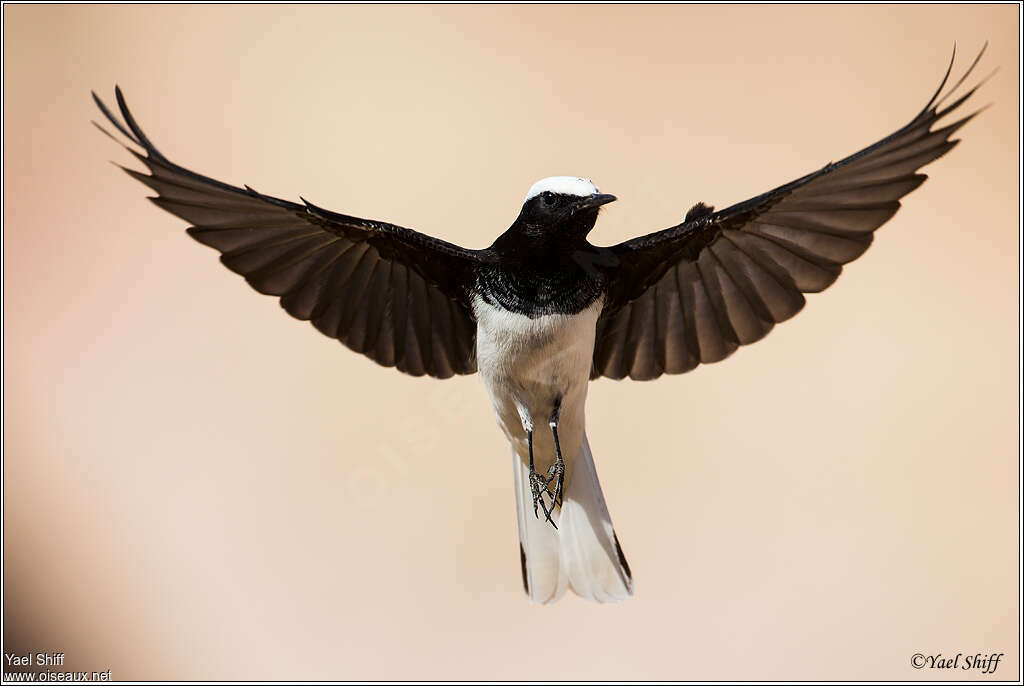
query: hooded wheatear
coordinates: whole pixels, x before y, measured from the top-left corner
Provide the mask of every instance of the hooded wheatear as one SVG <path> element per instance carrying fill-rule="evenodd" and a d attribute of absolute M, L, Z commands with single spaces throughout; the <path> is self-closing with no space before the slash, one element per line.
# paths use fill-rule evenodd
<path fill-rule="evenodd" d="M 501 426 L 512 447 L 523 581 L 528 596 L 536 602 L 553 602 L 567 589 L 598 602 L 617 601 L 633 594 L 633 579 L 605 504 L 585 430 L 585 402 L 589 381 L 597 377 L 651 379 L 724 359 L 740 346 L 756 341 L 804 307 L 804 293 L 821 291 L 835 281 L 843 266 L 867 250 L 876 229 L 897 213 L 900 198 L 919 186 L 926 177 L 916 171 L 954 147 L 951 137 L 973 114 L 936 129 L 938 120 L 961 106 L 977 86 L 942 108 L 977 63 L 941 98 L 953 64 L 923 111 L 895 133 L 846 158 L 761 195 L 718 211 L 699 202 L 678 225 L 606 248 L 587 241 L 602 206 L 614 200 L 585 178 L 560 176 L 540 180 L 529 190 L 516 221 L 485 250 L 471 250 L 389 223 L 358 218 L 228 185 L 181 168 L 156 149 L 132 117 L 118 88 L 115 92 L 123 123 L 93 94 L 105 117 L 142 152 L 129 148 L 152 174 L 125 171 L 157 192 L 154 203 L 192 224 L 187 233 L 220 252 L 222 262 L 262 293 L 277 296 L 286 311 L 379 363 L 409 374 L 443 378 L 480 371 Z"/>

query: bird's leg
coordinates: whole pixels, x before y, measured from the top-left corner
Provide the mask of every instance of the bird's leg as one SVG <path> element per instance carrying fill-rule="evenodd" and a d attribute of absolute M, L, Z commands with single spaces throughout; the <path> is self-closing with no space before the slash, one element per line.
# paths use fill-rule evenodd
<path fill-rule="evenodd" d="M 519 409 L 524 429 L 527 435 L 529 458 L 529 480 L 532 496 L 535 517 L 539 517 L 537 510 L 539 505 L 544 512 L 546 520 L 557 528 L 551 518 L 551 513 L 554 508 L 554 504 L 549 510 L 545 505 L 542 494 L 546 493 L 551 496 L 548 486 L 549 480 L 538 473 L 535 469 L 533 445 L 533 430 L 532 419 L 522 406 Z"/>
<path fill-rule="evenodd" d="M 553 479 L 555 483 L 554 491 L 552 495 L 552 511 L 557 503 L 560 508 L 562 504 L 565 469 L 565 465 L 560 446 L 557 429 L 560 415 L 561 403 L 561 396 L 556 399 L 549 423 L 553 436 L 556 455 L 556 460 L 551 466 L 548 471 L 548 477 L 545 485 L 549 485 Z"/>

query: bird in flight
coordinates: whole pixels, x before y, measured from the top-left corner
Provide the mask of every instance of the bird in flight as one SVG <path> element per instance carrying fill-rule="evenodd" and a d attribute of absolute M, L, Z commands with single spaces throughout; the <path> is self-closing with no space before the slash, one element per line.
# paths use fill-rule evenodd
<path fill-rule="evenodd" d="M 803 308 L 804 294 L 824 291 L 872 243 L 873 232 L 897 213 L 901 198 L 926 180 L 917 170 L 955 147 L 954 133 L 979 111 L 941 126 L 937 122 L 960 107 L 984 81 L 944 105 L 974 69 L 985 48 L 944 96 L 955 55 L 937 90 L 919 114 L 896 132 L 848 157 L 760 195 L 721 210 L 697 202 L 678 225 L 604 248 L 587 241 L 602 206 L 615 200 L 586 178 L 559 176 L 539 180 L 529 190 L 516 220 L 485 250 L 468 249 L 394 224 L 336 213 L 303 200 L 299 204 L 201 176 L 170 161 L 152 143 L 131 114 L 119 88 L 114 89 L 122 121 L 93 93 L 94 101 L 110 123 L 136 147 L 122 143 L 150 172 L 121 168 L 156 192 L 153 203 L 191 224 L 188 234 L 221 253 L 221 261 L 261 293 L 276 296 L 286 311 L 383 366 L 440 379 L 479 372 L 512 451 L 523 585 L 530 600 L 548 604 L 569 590 L 595 602 L 617 601 L 634 594 L 633 577 L 609 517 L 585 431 L 585 401 L 590 380 L 600 378 L 649 380 L 725 359 L 740 346 L 753 343 Z"/>

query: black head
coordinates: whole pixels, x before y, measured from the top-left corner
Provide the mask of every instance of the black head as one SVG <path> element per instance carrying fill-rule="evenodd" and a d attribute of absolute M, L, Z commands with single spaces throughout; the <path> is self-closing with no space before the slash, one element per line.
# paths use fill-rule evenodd
<path fill-rule="evenodd" d="M 614 196 L 600 193 L 596 186 L 588 180 L 576 177 L 551 177 L 537 182 L 529 191 L 518 218 L 503 238 L 513 242 L 572 245 L 584 242 L 588 233 L 593 229 L 600 207 L 615 200 Z"/>

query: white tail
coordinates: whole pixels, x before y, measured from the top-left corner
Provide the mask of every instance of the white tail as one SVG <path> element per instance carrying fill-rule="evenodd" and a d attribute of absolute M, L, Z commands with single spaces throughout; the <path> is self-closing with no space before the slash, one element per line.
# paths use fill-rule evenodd
<path fill-rule="evenodd" d="M 633 594 L 634 588 L 630 570 L 615 534 L 597 476 L 588 440 L 584 434 L 582 447 L 577 458 L 566 464 L 564 505 L 551 514 L 558 530 L 547 522 L 542 511 L 539 517 L 534 516 L 528 466 L 522 457 L 513 449 L 517 509 L 520 535 L 520 550 L 524 589 L 531 600 L 540 604 L 557 601 L 568 588 L 581 597 L 601 603 L 623 600 Z"/>

